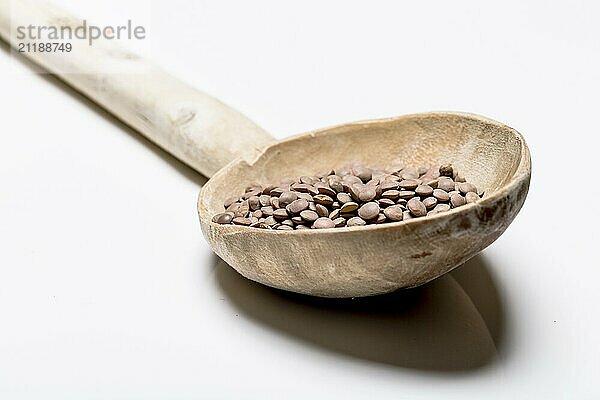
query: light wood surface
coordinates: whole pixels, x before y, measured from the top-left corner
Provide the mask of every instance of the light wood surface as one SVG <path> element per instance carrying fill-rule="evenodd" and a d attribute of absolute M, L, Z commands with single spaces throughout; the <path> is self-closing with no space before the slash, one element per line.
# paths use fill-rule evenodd
<path fill-rule="evenodd" d="M 198 206 L 202 230 L 214 251 L 245 277 L 281 289 L 323 297 L 349 297 L 373 295 L 421 285 L 452 270 L 478 253 L 500 236 L 518 213 L 527 195 L 530 177 L 530 155 L 524 140 L 519 133 L 509 127 L 486 118 L 468 114 L 446 112 L 417 114 L 395 118 L 346 124 L 309 133 L 271 145 L 256 159 L 249 163 L 239 159 L 220 171 L 202 188 Z M 399 162 L 415 165 L 437 165 L 450 162 L 471 182 L 487 193 L 478 202 L 433 216 L 386 224 L 322 230 L 274 231 L 231 225 L 219 225 L 211 222 L 212 215 L 223 211 L 223 201 L 228 197 L 242 193 L 248 182 L 275 183 L 286 177 L 308 175 L 343 165 L 356 159 L 369 166 L 384 167 Z"/>

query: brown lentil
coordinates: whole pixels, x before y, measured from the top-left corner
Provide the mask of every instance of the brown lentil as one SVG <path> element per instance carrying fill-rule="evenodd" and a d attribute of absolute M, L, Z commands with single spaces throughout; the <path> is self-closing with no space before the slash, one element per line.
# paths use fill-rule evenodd
<path fill-rule="evenodd" d="M 212 222 L 224 225 L 231 224 L 263 229 L 289 230 L 341 228 L 402 221 L 438 214 L 460 206 L 478 201 L 484 193 L 474 185 L 466 181 L 465 177 L 449 164 L 436 167 L 420 166 L 416 168 L 395 165 L 386 169 L 368 168 L 356 162 L 348 166 L 318 174 L 283 179 L 279 184 L 263 186 L 258 183 L 249 184 L 242 195 L 229 197 L 223 202 L 224 211 L 213 216 Z"/>

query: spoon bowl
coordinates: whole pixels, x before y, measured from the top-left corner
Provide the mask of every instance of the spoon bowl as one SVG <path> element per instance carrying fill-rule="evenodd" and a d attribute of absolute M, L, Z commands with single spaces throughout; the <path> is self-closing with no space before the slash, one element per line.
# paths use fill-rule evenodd
<path fill-rule="evenodd" d="M 530 155 L 526 144 L 520 134 L 510 127 L 484 117 L 461 113 L 440 112 L 409 115 L 396 118 L 350 123 L 308 133 L 272 144 L 251 160 L 237 159 L 215 174 L 203 188 L 199 196 L 198 209 L 202 231 L 214 252 L 246 278 L 280 289 L 321 297 L 354 297 L 375 295 L 424 284 L 450 271 L 477 254 L 500 236 L 518 213 L 527 195 L 530 177 Z M 307 175 L 341 166 L 356 160 L 368 166 L 383 167 L 401 162 L 407 165 L 438 165 L 450 162 L 472 183 L 486 192 L 481 200 L 447 212 L 406 221 L 359 227 L 293 231 L 279 231 L 212 223 L 212 217 L 222 211 L 225 198 L 241 194 L 249 182 L 276 183 L 287 177 Z"/>

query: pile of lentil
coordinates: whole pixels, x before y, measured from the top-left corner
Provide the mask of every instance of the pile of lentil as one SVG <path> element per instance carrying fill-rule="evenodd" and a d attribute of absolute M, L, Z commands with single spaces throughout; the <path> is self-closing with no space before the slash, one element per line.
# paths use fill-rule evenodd
<path fill-rule="evenodd" d="M 310 176 L 302 176 L 296 179 L 287 179 L 276 185 L 249 184 L 243 195 L 231 197 L 224 202 L 225 212 L 214 215 L 213 222 L 220 224 L 232 224 L 265 229 L 286 230 L 340 228 L 401 221 L 433 215 L 479 200 L 482 195 L 473 184 L 466 182 L 464 176 L 456 171 L 450 163 L 437 168 L 393 166 L 384 170 L 370 168 L 355 162 L 341 168 Z"/>

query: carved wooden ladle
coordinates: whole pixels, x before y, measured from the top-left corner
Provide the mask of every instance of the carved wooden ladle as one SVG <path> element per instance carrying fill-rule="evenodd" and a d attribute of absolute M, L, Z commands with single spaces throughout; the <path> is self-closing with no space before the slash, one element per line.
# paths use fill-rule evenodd
<path fill-rule="evenodd" d="M 73 51 L 69 53 L 26 53 L 30 58 L 178 158 L 211 179 L 203 187 L 199 197 L 198 210 L 202 232 L 213 250 L 243 276 L 273 287 L 316 296 L 333 297 L 368 296 L 421 285 L 446 273 L 465 262 L 496 240 L 513 220 L 525 201 L 530 181 L 530 155 L 523 137 L 512 128 L 481 116 L 452 112 L 432 112 L 378 120 L 348 123 L 307 133 L 278 142 L 258 126 L 236 111 L 167 74 L 163 70 L 108 41 L 97 41 L 90 47 L 86 41 L 73 40 Z M 346 228 L 293 231 L 279 231 L 212 223 L 212 217 L 223 210 L 223 200 L 243 192 L 249 182 L 276 183 L 284 178 L 311 174 L 343 165 L 351 161 L 382 167 L 400 161 L 414 166 L 452 163 L 467 179 L 486 192 L 481 200 L 447 212 L 401 222 Z M 0 0 L 0 35 L 14 46 L 27 41 L 18 39 L 15 27 L 21 25 L 80 25 L 81 21 L 37 0 L 19 0 L 24 7 L 10 17 L 9 0 Z"/>

